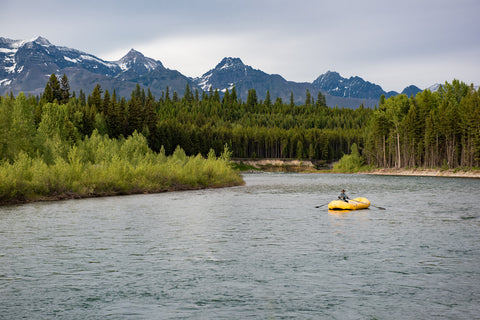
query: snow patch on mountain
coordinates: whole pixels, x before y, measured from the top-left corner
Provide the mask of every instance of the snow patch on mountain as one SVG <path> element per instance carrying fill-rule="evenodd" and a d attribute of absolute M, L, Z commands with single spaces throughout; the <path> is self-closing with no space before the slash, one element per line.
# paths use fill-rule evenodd
<path fill-rule="evenodd" d="M 113 68 L 117 66 L 115 63 L 108 62 L 100 59 L 94 56 L 87 54 L 81 54 L 79 57 L 80 60 L 87 60 L 95 62 L 103 65 L 109 68 Z M 97 66 L 96 66 L 97 68 L 99 67 Z"/>
<path fill-rule="evenodd" d="M 72 59 L 66 56 L 64 56 L 64 59 L 67 61 L 74 63 L 78 63 L 80 61 L 77 59 Z"/>
<path fill-rule="evenodd" d="M 211 85 L 209 84 L 209 80 L 213 74 L 212 71 L 209 71 L 201 77 L 197 78 L 194 79 L 194 80 L 197 84 L 203 91 L 207 91 L 210 89 Z"/>
<path fill-rule="evenodd" d="M 17 50 L 18 49 L 10 48 L 0 48 L 0 53 L 10 54 L 14 54 Z"/>
<path fill-rule="evenodd" d="M 234 83 L 230 83 L 228 87 L 226 88 L 224 88 L 220 90 L 222 93 L 226 93 L 227 90 L 229 90 L 229 91 L 233 89 L 235 86 L 235 84 Z"/>
<path fill-rule="evenodd" d="M 0 86 L 5 86 L 3 87 L 10 85 L 10 83 L 13 81 L 9 79 L 2 79 L 4 80 L 0 80 Z"/>
<path fill-rule="evenodd" d="M 8 73 L 15 73 L 16 64 L 13 64 L 15 65 L 9 67 L 5 67 L 5 69 L 7 72 Z"/>

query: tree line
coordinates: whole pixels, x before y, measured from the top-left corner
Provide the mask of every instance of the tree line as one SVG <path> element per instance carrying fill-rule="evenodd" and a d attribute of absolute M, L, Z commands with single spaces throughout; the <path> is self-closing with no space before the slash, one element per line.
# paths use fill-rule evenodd
<path fill-rule="evenodd" d="M 166 154 L 172 154 L 179 144 L 188 155 L 207 154 L 211 148 L 218 154 L 222 152 L 226 142 L 234 157 L 247 158 L 305 158 L 332 161 L 347 153 L 352 143 L 362 144 L 362 128 L 372 113 L 371 109 L 361 107 L 355 110 L 342 108 L 330 108 L 326 106 L 325 97 L 319 92 L 316 99 L 307 90 L 304 105 L 295 105 L 293 96 L 286 102 L 279 98 L 273 99 L 268 92 L 264 100 L 259 100 L 254 89 L 250 90 L 246 101 L 242 101 L 237 95 L 235 87 L 220 94 L 219 90 L 204 92 L 192 91 L 187 84 L 182 98 L 177 92 L 170 92 L 168 86 L 162 96 L 157 98 L 137 85 L 129 98 L 118 97 L 114 91 L 103 90 L 99 83 L 88 96 L 82 90 L 77 94 L 71 92 L 65 74 L 59 81 L 55 74 L 52 74 L 41 97 L 20 97 L 6 96 L 1 98 L 1 103 L 12 105 L 16 103 L 28 104 L 35 114 L 31 129 L 40 127 L 43 120 L 63 114 L 60 122 L 62 138 L 73 144 L 91 135 L 94 130 L 113 138 L 127 137 L 136 131 L 145 136 L 151 149 L 157 152 L 164 146 Z M 6 137 L 0 146 L 1 158 L 11 159 L 15 154 L 8 145 L 13 141 Z"/>
<path fill-rule="evenodd" d="M 363 156 L 369 164 L 379 167 L 392 167 L 396 168 L 413 167 L 452 168 L 464 167 L 469 168 L 480 167 L 480 90 L 471 85 L 467 85 L 459 80 L 453 80 L 452 83 L 446 83 L 440 86 L 437 92 L 426 90 L 419 93 L 414 97 L 400 95 L 387 99 L 381 98 L 378 107 L 371 116 L 365 129 L 365 134 Z"/>
<path fill-rule="evenodd" d="M 237 95 L 235 87 L 222 93 L 211 89 L 207 92 L 192 91 L 187 84 L 182 97 L 168 88 L 157 98 L 137 85 L 129 98 L 118 97 L 114 91 L 103 90 L 99 83 L 88 96 L 83 91 L 71 93 L 65 74 L 60 80 L 53 74 L 48 81 L 43 95 L 39 97 L 11 96 L 0 97 L 0 103 L 3 107 L 0 116 L 2 134 L 0 138 L 0 159 L 14 160 L 17 148 L 25 149 L 27 153 L 38 152 L 39 137 L 30 132 L 38 131 L 40 136 L 55 123 L 61 141 L 66 141 L 68 145 L 74 145 L 92 134 L 94 130 L 113 139 L 120 139 L 131 136 L 135 131 L 146 137 L 149 148 L 158 153 L 162 148 L 167 155 L 173 154 L 177 146 L 181 146 L 187 155 L 208 154 L 211 148 L 219 155 L 226 145 L 236 158 L 290 158 L 320 160 L 327 162 L 336 161 L 349 152 L 354 143 L 367 164 L 379 167 L 478 167 L 480 155 L 479 106 L 479 91 L 457 80 L 443 84 L 437 92 L 426 90 L 414 96 L 399 95 L 388 99 L 381 97 L 378 107 L 352 109 L 327 106 L 320 91 L 315 98 L 307 89 L 304 105 L 295 105 L 292 93 L 289 101 L 271 97 L 268 91 L 263 100 L 259 99 L 254 89 L 250 90 L 246 101 L 242 101 Z M 61 147 L 54 144 L 50 147 L 42 146 L 45 159 L 49 162 L 48 149 Z M 30 120 L 26 123 L 15 123 L 17 117 Z M 13 108 L 14 104 L 26 106 L 21 108 Z M 11 114 L 8 110 L 22 113 L 18 115 Z"/>

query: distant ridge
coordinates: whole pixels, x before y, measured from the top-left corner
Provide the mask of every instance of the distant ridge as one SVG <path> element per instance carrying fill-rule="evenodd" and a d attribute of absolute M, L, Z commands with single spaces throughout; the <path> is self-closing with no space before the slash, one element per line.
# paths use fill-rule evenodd
<path fill-rule="evenodd" d="M 387 93 L 378 85 L 364 80 L 357 76 L 346 79 L 336 72 L 330 71 L 320 76 L 311 83 L 289 81 L 277 74 L 268 74 L 244 64 L 240 58 L 228 57 L 221 60 L 214 68 L 197 78 L 190 78 L 175 70 L 168 69 L 159 61 L 146 57 L 141 53 L 132 49 L 123 57 L 117 61 L 105 61 L 93 55 L 74 49 L 51 44 L 46 38 L 40 37 L 29 40 L 16 40 L 0 37 L 0 94 L 25 92 L 37 95 L 42 93 L 50 75 L 54 73 L 59 76 L 67 74 L 72 92 L 82 90 L 88 93 L 99 83 L 104 90 L 116 91 L 117 95 L 128 97 L 137 84 L 149 89 L 158 98 L 166 91 L 167 85 L 171 92 L 175 91 L 182 97 L 187 83 L 192 91 L 218 90 L 222 93 L 235 88 L 240 99 L 246 100 L 249 89 L 255 89 L 260 100 L 264 99 L 268 90 L 272 99 L 279 98 L 288 103 L 293 92 L 294 103 L 301 104 L 305 102 L 306 90 L 310 92 L 312 98 L 316 99 L 319 91 L 324 95 L 329 106 L 356 108 L 362 104 L 367 107 L 372 107 L 377 104 L 381 95 L 388 97 L 399 94 L 393 91 Z M 408 95 L 414 95 L 422 90 L 415 86 L 409 86 L 401 92 Z"/>

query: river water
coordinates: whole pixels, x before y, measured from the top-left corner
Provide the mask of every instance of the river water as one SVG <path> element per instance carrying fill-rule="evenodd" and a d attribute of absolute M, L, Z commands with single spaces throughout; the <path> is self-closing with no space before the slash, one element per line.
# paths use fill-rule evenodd
<path fill-rule="evenodd" d="M 0 207 L 0 319 L 334 319 L 480 319 L 480 183 L 479 179 L 319 174 L 258 173 L 245 175 L 246 186 L 231 188 L 38 203 Z M 314 208 L 336 198 L 343 187 L 350 196 L 364 196 L 385 211 L 376 208 L 344 213 L 328 212 L 326 206 Z"/>

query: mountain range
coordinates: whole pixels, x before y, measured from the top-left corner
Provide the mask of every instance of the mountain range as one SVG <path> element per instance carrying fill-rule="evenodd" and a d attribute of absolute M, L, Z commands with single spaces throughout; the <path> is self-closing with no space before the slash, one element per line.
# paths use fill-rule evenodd
<path fill-rule="evenodd" d="M 155 97 L 160 97 L 168 85 L 170 92 L 176 91 L 181 97 L 188 83 L 191 90 L 208 91 L 217 89 L 221 92 L 235 88 L 239 97 L 243 100 L 247 99 L 249 89 L 255 89 L 258 97 L 263 100 L 268 90 L 273 99 L 280 97 L 284 102 L 288 102 L 292 93 L 296 104 L 304 103 L 307 89 L 315 100 L 319 91 L 324 95 L 329 106 L 356 108 L 362 104 L 369 108 L 377 104 L 381 95 L 388 97 L 399 94 L 395 92 L 385 92 L 380 86 L 364 80 L 358 76 L 347 79 L 336 72 L 329 71 L 321 75 L 311 83 L 289 81 L 277 74 L 268 74 L 244 64 L 240 58 L 225 58 L 214 68 L 197 78 L 190 78 L 177 71 L 166 68 L 160 61 L 152 59 L 133 49 L 118 61 L 105 61 L 93 55 L 74 49 L 51 44 L 47 39 L 40 37 L 30 40 L 16 40 L 0 37 L 0 95 L 23 92 L 38 95 L 42 93 L 50 75 L 54 73 L 60 77 L 66 73 L 72 91 L 84 90 L 88 95 L 98 83 L 103 89 L 116 90 L 117 96 L 129 97 L 137 84 L 145 88 L 149 88 Z M 415 86 L 408 86 L 402 93 L 413 96 L 421 90 Z"/>

